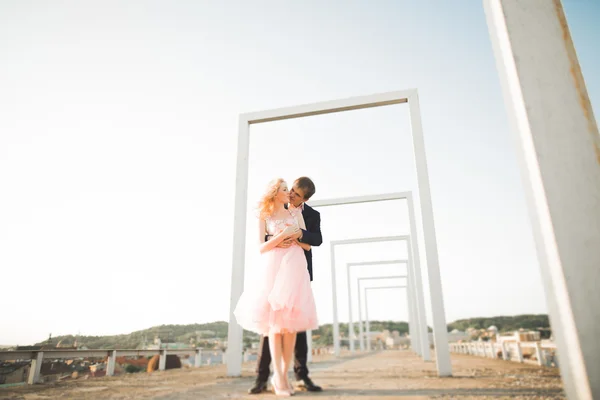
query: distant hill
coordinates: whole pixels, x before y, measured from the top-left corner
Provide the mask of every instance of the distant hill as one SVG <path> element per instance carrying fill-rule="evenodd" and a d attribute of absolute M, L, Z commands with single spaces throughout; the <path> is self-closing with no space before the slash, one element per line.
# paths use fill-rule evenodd
<path fill-rule="evenodd" d="M 69 335 L 57 336 L 52 338 L 52 343 L 56 344 L 60 342 L 62 346 L 72 345 L 76 339 L 79 345 L 84 345 L 90 349 L 134 349 L 142 347 L 144 343 L 152 344 L 156 335 L 159 337 L 163 343 L 170 342 L 188 343 L 192 346 L 196 344 L 202 347 L 208 348 L 212 347 L 210 339 L 218 339 L 222 340 L 227 337 L 228 323 L 223 321 L 202 324 L 174 325 L 162 325 L 126 334 L 106 336 L 79 336 Z M 245 331 L 243 336 L 248 340 L 257 339 L 258 335 Z M 35 345 L 41 345 L 47 343 L 46 340 Z M 199 336 L 199 343 L 195 342 Z"/>
<path fill-rule="evenodd" d="M 55 344 L 60 341 L 63 346 L 72 345 L 76 338 L 79 344 L 91 349 L 106 349 L 110 348 L 123 349 L 135 349 L 141 347 L 144 342 L 151 344 L 156 334 L 164 342 L 178 342 L 208 348 L 214 346 L 214 339 L 226 340 L 227 336 L 228 323 L 224 321 L 211 322 L 213 323 L 181 325 L 165 325 L 157 326 L 127 334 L 108 336 L 78 336 L 68 335 L 53 337 L 51 342 Z M 496 326 L 501 333 L 520 329 L 535 330 L 540 328 L 548 330 L 550 326 L 548 316 L 544 314 L 536 315 L 525 315 L 470 318 L 455 321 L 447 325 L 449 331 L 456 329 L 463 331 L 469 328 L 480 329 L 486 329 L 492 325 Z M 401 334 L 408 333 L 408 323 L 401 321 L 370 321 L 370 331 L 397 331 Z M 332 324 L 323 324 L 318 329 L 313 331 L 313 337 L 316 343 L 322 345 L 329 345 L 333 343 L 333 329 Z M 244 340 L 246 345 L 259 339 L 258 335 L 244 330 Z M 340 323 L 340 333 L 347 338 L 348 327 L 347 323 Z M 359 328 L 355 323 L 354 328 L 357 333 Z M 35 343 L 41 345 L 48 342 Z"/>
<path fill-rule="evenodd" d="M 526 315 L 508 316 L 482 317 L 458 320 L 448 324 L 449 331 L 456 329 L 463 331 L 469 328 L 480 329 L 486 329 L 493 325 L 496 326 L 499 332 L 508 332 L 520 329 L 522 328 L 528 330 L 536 330 L 540 328 L 546 329 L 550 328 L 549 318 L 547 314 L 524 314 Z"/>

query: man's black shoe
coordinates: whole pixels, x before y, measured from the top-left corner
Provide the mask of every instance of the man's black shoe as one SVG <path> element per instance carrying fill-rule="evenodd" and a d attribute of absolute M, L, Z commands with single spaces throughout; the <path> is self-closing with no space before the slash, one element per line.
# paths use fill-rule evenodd
<path fill-rule="evenodd" d="M 306 378 L 299 379 L 299 385 L 300 387 L 304 387 L 307 391 L 314 392 L 319 392 L 323 390 L 322 387 L 315 385 L 309 377 L 304 377 Z"/>
<path fill-rule="evenodd" d="M 251 387 L 248 391 L 249 394 L 257 394 L 261 393 L 267 389 L 267 382 L 260 381 L 256 381 L 253 387 Z"/>

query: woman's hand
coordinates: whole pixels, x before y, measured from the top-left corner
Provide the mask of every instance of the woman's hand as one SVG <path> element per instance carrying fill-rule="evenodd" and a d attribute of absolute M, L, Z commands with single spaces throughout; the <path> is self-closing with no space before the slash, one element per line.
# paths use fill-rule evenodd
<path fill-rule="evenodd" d="M 295 234 L 299 231 L 300 227 L 299 229 L 298 225 L 294 224 L 294 225 L 285 226 L 287 227 L 281 232 L 281 234 L 283 237 L 287 237 L 291 236 Z"/>
<path fill-rule="evenodd" d="M 289 248 L 294 242 L 294 240 L 290 237 L 287 238 L 282 241 L 282 242 L 277 245 L 278 248 Z"/>

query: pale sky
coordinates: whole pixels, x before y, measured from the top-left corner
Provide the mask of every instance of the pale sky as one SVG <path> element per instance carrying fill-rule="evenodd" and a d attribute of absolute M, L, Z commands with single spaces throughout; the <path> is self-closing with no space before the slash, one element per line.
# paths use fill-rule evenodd
<path fill-rule="evenodd" d="M 0 0 L 0 275 L 3 304 L 0 325 L 0 344 L 26 344 L 62 334 L 100 335 L 126 333 L 156 325 L 197 323 L 228 319 L 238 118 L 240 113 L 411 88 L 419 89 L 432 194 L 447 322 L 468 317 L 547 312 L 528 215 L 481 1 L 441 2 L 378 1 L 283 2 L 271 1 L 44 1 Z M 247 276 L 258 273 L 253 206 L 269 179 L 280 176 L 291 182 L 300 175 L 310 175 L 318 187 L 314 199 L 417 190 L 407 107 L 395 106 L 264 124 L 251 127 Z M 405 203 L 398 201 L 321 209 L 324 245 L 314 249 L 314 289 L 321 323 L 332 322 L 329 240 L 409 233 Z M 600 99 L 600 28 L 593 23 L 600 18 L 600 4 L 594 1 L 566 0 L 564 6 L 596 116 Z M 405 248 L 398 244 L 351 245 L 336 252 L 340 321 L 348 321 L 346 266 L 347 262 L 405 258 Z M 383 289 L 369 294 L 370 318 L 407 320 L 405 293 Z M 383 276 L 401 273 L 401 266 L 361 268 L 351 277 L 354 292 L 356 276 Z M 398 280 L 368 284 L 388 286 Z"/>

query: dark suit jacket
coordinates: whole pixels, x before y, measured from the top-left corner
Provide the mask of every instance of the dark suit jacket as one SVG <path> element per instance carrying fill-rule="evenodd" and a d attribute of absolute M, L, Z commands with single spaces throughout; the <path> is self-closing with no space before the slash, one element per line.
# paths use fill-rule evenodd
<path fill-rule="evenodd" d="M 303 231 L 301 242 L 314 246 L 320 246 L 322 243 L 322 236 L 320 226 L 321 221 L 319 212 L 306 204 L 304 204 L 304 209 L 302 213 L 307 229 Z M 306 260 L 311 282 L 313 280 L 312 259 L 312 251 L 305 251 Z"/>
<path fill-rule="evenodd" d="M 304 203 L 304 208 L 302 213 L 305 223 L 307 229 L 303 231 L 301 242 L 314 246 L 320 246 L 322 243 L 322 236 L 320 228 L 320 213 Z M 304 251 L 307 262 L 307 267 L 311 281 L 313 280 L 312 259 L 312 250 L 308 251 Z M 264 240 L 269 240 L 271 235 L 266 235 Z"/>

